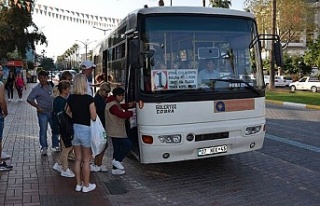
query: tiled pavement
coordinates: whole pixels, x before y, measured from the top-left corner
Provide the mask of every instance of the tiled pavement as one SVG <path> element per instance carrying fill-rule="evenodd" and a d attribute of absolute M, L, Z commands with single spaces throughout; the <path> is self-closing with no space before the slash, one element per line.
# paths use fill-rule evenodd
<path fill-rule="evenodd" d="M 75 186 L 75 179 L 62 177 L 51 168 L 55 162 L 56 152 L 50 151 L 46 157 L 40 157 L 40 151 L 38 137 L 39 128 L 35 109 L 26 102 L 27 95 L 35 84 L 28 84 L 27 88 L 24 92 L 23 102 L 13 101 L 8 103 L 8 108 L 9 114 L 5 119 L 4 140 L 3 138 L 4 151 L 13 157 L 6 162 L 14 166 L 13 171 L 4 172 L 0 171 L 0 205 L 6 206 L 31 205 L 83 205 L 87 206 L 92 205 L 110 205 L 106 196 L 106 192 L 96 173 L 91 173 L 91 182 L 97 183 L 97 189 L 88 193 L 77 192 L 74 190 Z M 51 135 L 48 133 L 48 143 L 51 144 Z M 110 162 L 110 159 L 105 158 L 105 162 Z M 110 155 L 110 149 L 105 156 Z M 106 173 L 106 177 L 110 176 L 110 173 Z M 73 163 L 70 161 L 71 167 Z M 15 98 L 17 96 L 15 91 Z M 99 176 L 104 175 L 100 173 Z"/>

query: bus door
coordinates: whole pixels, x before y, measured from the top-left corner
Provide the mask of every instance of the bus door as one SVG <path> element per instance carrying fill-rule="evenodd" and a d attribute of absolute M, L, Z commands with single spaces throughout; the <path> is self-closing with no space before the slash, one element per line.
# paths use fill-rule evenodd
<path fill-rule="evenodd" d="M 128 54 L 131 48 L 130 47 L 130 40 L 131 40 L 127 35 L 126 40 L 126 45 L 127 51 L 126 60 L 125 62 L 127 70 L 126 71 L 126 84 L 125 88 L 126 92 L 126 97 L 125 99 L 126 103 L 133 102 L 131 101 L 136 101 L 136 94 L 135 96 L 136 90 L 135 86 L 136 84 L 136 79 L 137 73 L 136 75 L 137 70 L 131 68 L 130 58 L 128 58 Z M 129 119 L 127 119 L 126 124 L 127 134 L 130 139 L 131 140 L 133 145 L 132 152 L 134 156 L 138 159 L 139 159 L 140 154 L 139 149 L 138 134 L 137 125 L 136 108 L 133 108 L 128 110 L 133 111 L 134 115 L 134 116 Z"/>

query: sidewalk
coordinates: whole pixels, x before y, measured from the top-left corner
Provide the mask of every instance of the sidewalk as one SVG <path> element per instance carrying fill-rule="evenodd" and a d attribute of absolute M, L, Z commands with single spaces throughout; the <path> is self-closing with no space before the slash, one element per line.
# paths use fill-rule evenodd
<path fill-rule="evenodd" d="M 69 178 L 61 177 L 59 173 L 53 170 L 52 167 L 55 162 L 56 152 L 49 151 L 47 156 L 41 157 L 38 136 L 39 131 L 38 122 L 35 109 L 26 102 L 26 98 L 30 91 L 37 84 L 27 84 L 28 89 L 23 91 L 23 102 L 16 101 L 8 102 L 8 108 L 9 114 L 5 119 L 5 123 L 3 143 L 3 151 L 12 156 L 12 158 L 6 162 L 14 166 L 12 171 L 0 171 L 0 205 L 3 206 L 23 205 L 27 206 L 32 205 L 42 205 L 46 206 L 51 205 L 73 205 L 83 205 L 88 206 L 111 205 L 106 197 L 107 193 L 98 176 L 102 175 L 109 179 L 111 175 L 110 172 L 104 174 L 91 173 L 91 182 L 96 183 L 98 188 L 89 193 L 75 192 L 75 178 Z M 103 159 L 111 171 L 110 158 Z M 48 134 L 48 142 L 51 148 L 51 134 Z M 106 156 L 110 157 L 110 149 L 108 149 Z M 17 100 L 17 94 L 15 90 L 15 97 Z M 72 168 L 74 162 L 70 162 Z"/>

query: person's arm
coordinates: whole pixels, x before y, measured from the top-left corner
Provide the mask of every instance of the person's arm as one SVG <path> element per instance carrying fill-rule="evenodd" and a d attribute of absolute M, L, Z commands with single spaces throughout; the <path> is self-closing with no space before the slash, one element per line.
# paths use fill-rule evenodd
<path fill-rule="evenodd" d="M 2 114 L 4 118 L 5 117 L 8 115 L 7 104 L 5 98 L 5 91 L 3 83 L 0 87 L 0 106 L 2 110 Z"/>
<path fill-rule="evenodd" d="M 95 121 L 97 116 L 96 109 L 94 102 L 92 102 L 89 107 L 90 112 L 90 116 L 93 121 Z"/>
<path fill-rule="evenodd" d="M 41 113 L 44 112 L 44 109 L 40 107 L 37 103 L 33 101 L 27 100 L 28 103 L 37 109 L 37 111 Z"/>
<path fill-rule="evenodd" d="M 121 104 L 121 106 L 123 109 L 127 109 L 130 108 L 135 107 L 135 102 L 134 101 L 132 102 Z"/>
<path fill-rule="evenodd" d="M 100 87 L 100 85 L 104 82 L 97 82 L 99 83 L 92 84 L 89 86 L 94 87 Z"/>
<path fill-rule="evenodd" d="M 35 101 L 36 94 L 35 93 L 34 89 L 33 89 L 27 98 L 27 102 L 31 105 L 37 109 L 37 111 L 41 113 L 44 112 L 44 109 L 39 106 Z"/>
<path fill-rule="evenodd" d="M 111 114 L 112 114 L 120 118 L 129 118 L 133 116 L 133 112 L 131 111 L 124 111 L 119 109 L 117 105 L 113 105 L 109 110 Z"/>

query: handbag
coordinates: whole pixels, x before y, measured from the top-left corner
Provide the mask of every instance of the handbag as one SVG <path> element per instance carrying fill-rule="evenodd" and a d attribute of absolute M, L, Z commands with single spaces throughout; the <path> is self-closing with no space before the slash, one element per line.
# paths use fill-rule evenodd
<path fill-rule="evenodd" d="M 67 114 L 66 110 L 59 112 L 57 115 L 59 131 L 60 131 L 60 135 L 66 148 L 70 147 L 72 146 L 72 142 L 74 135 L 73 122 L 71 117 Z"/>
<path fill-rule="evenodd" d="M 97 116 L 96 120 L 95 121 L 91 120 L 90 124 L 91 136 L 91 148 L 93 157 L 94 157 L 99 154 L 108 146 L 107 135 L 105 130 L 103 126 L 99 117 Z"/>

